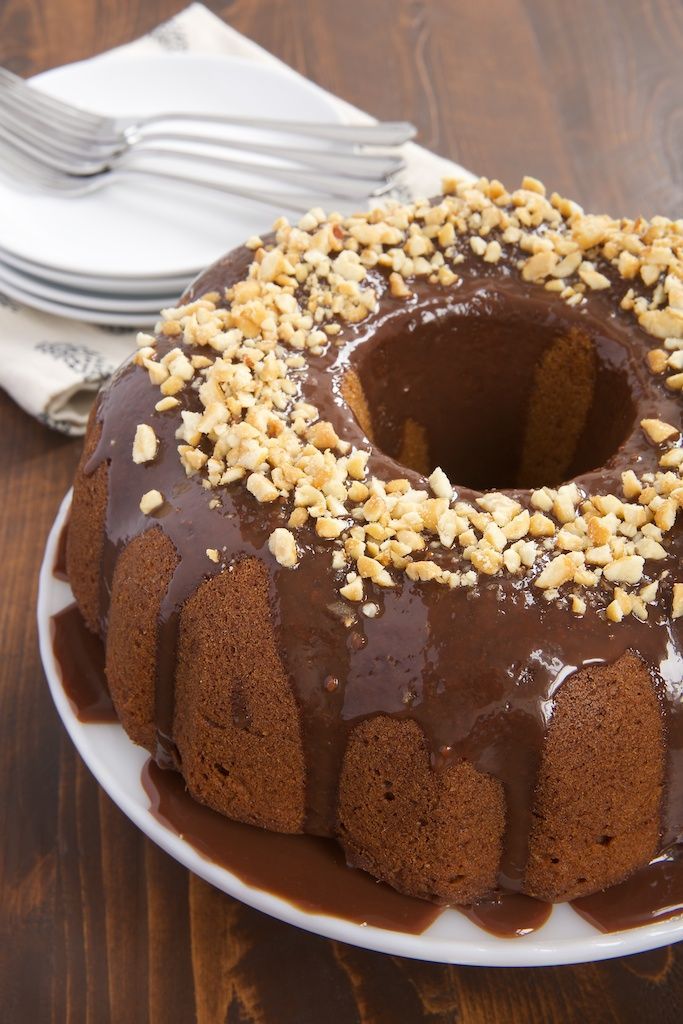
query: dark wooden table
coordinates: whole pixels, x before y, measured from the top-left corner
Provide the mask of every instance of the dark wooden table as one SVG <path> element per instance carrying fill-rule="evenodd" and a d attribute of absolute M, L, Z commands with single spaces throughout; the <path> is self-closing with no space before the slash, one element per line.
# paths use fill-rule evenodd
<path fill-rule="evenodd" d="M 683 1020 L 683 946 L 615 961 L 537 970 L 474 969 L 426 964 L 366 952 L 312 936 L 264 917 L 205 885 L 151 844 L 122 816 L 82 765 L 52 707 L 39 661 L 34 614 L 38 568 L 47 531 L 76 464 L 80 445 L 44 429 L 0 396 L 0 595 L 0 1022 L 176 1022 L 392 1024 L 476 1022 L 671 1022 Z M 678 0 L 576 0 L 570 5 L 548 0 L 431 0 L 240 0 L 210 5 L 231 24 L 325 87 L 383 118 L 411 118 L 418 126 L 423 144 L 512 185 L 527 171 L 590 208 L 614 213 L 679 216 L 683 213 L 683 8 Z M 183 6 L 176 0 L 0 0 L 0 63 L 26 74 L 85 57 L 140 35 Z"/>

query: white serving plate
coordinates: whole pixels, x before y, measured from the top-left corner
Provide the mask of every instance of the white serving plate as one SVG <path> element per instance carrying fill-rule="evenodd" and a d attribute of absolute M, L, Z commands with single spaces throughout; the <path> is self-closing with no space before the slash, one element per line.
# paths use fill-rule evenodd
<path fill-rule="evenodd" d="M 20 273 L 40 278 L 47 283 L 61 285 L 69 289 L 81 289 L 86 292 L 105 293 L 114 297 L 145 297 L 167 291 L 179 295 L 183 292 L 187 285 L 199 271 L 186 272 L 179 276 L 161 277 L 146 276 L 132 277 L 74 273 L 22 258 L 0 246 L 0 263 Z"/>
<path fill-rule="evenodd" d="M 35 191 L 20 191 L 0 181 L 0 247 L 20 258 L 72 274 L 138 277 L 176 276 L 190 279 L 196 272 L 255 233 L 266 230 L 281 210 L 235 198 L 136 177 L 119 181 L 88 196 L 73 198 L 43 195 Z M 101 59 L 68 65 L 38 75 L 33 81 L 53 96 L 111 116 L 143 115 L 164 110 L 191 111 L 339 123 L 338 110 L 322 90 L 302 77 L 237 57 L 182 54 L 134 56 L 114 54 Z M 229 180 L 235 184 L 288 191 L 286 185 L 231 170 Z M 262 131 L 259 140 L 282 145 L 293 142 L 290 137 Z M 168 169 L 192 174 L 188 165 L 168 162 Z M 233 137 L 250 138 L 242 128 Z"/>
<path fill-rule="evenodd" d="M 122 313 L 130 315 L 145 313 L 157 319 L 160 309 L 173 305 L 178 296 L 170 291 L 154 295 L 125 297 L 92 291 L 83 291 L 65 286 L 59 287 L 33 275 L 20 271 L 5 264 L 0 256 L 0 289 L 5 286 L 15 287 L 39 299 L 67 306 L 73 306 L 83 310 L 90 310 L 96 313 Z"/>
<path fill-rule="evenodd" d="M 46 298 L 24 287 L 20 287 L 10 282 L 0 274 L 0 292 L 16 302 L 37 310 L 61 317 L 101 325 L 137 328 L 151 328 L 159 318 L 158 313 L 146 312 L 131 313 L 104 311 L 72 305 Z"/>
<path fill-rule="evenodd" d="M 109 796 L 144 833 L 171 856 L 217 888 L 264 913 L 323 936 L 373 950 L 429 961 L 478 966 L 546 966 L 605 959 L 646 951 L 683 939 L 683 917 L 609 934 L 600 933 L 564 903 L 554 907 L 548 921 L 538 931 L 519 938 L 499 938 L 478 927 L 457 911 L 447 910 L 419 936 L 365 925 L 322 914 L 307 912 L 266 891 L 246 884 L 231 872 L 204 858 L 196 849 L 158 821 L 149 811 L 149 802 L 139 779 L 148 754 L 130 741 L 119 724 L 83 724 L 77 719 L 63 690 L 50 639 L 50 617 L 73 601 L 69 585 L 55 578 L 52 572 L 60 533 L 70 505 L 71 493 L 64 498 L 48 540 L 40 575 L 38 603 L 38 622 L 41 654 L 50 689 L 59 714 L 81 756 Z"/>

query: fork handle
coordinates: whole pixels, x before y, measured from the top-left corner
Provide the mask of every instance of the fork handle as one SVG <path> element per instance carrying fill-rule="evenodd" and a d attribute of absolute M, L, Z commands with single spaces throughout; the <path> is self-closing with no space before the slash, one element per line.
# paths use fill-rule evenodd
<path fill-rule="evenodd" d="M 318 169 L 302 167 L 286 167 L 204 154 L 178 149 L 155 146 L 129 147 L 110 167 L 131 166 L 134 161 L 140 158 L 165 161 L 169 159 L 214 168 L 221 172 L 239 171 L 246 172 L 259 178 L 279 179 L 283 182 L 289 182 L 301 188 L 320 187 L 320 194 L 328 195 L 328 200 L 348 200 L 367 201 L 368 197 L 382 194 L 390 189 L 392 183 L 386 178 L 365 178 L 345 176 Z"/>
<path fill-rule="evenodd" d="M 359 125 L 314 123 L 202 113 L 165 112 L 137 119 L 117 119 L 118 126 L 123 129 L 141 129 L 147 126 L 172 121 L 210 124 L 229 127 L 251 128 L 307 137 L 353 145 L 362 145 L 395 147 L 414 138 L 417 129 L 408 122 L 382 122 Z"/>
<path fill-rule="evenodd" d="M 247 188 L 236 185 L 229 185 L 215 181 L 158 169 L 144 168 L 130 165 L 121 166 L 104 173 L 110 181 L 124 176 L 139 175 L 172 181 L 218 192 L 228 195 L 299 213 L 305 213 L 317 206 L 327 206 L 331 196 L 318 193 L 296 193 Z M 94 184 L 95 179 L 84 179 Z"/>
<path fill-rule="evenodd" d="M 131 150 L 145 150 L 149 144 L 165 143 L 207 146 L 214 150 L 251 154 L 258 154 L 284 161 L 331 172 L 337 175 L 364 178 L 373 177 L 384 178 L 396 173 L 404 166 L 402 158 L 394 154 L 374 154 L 274 145 L 227 139 L 216 136 L 180 132 L 164 131 L 139 132 L 133 128 L 126 131 L 126 141 Z"/>

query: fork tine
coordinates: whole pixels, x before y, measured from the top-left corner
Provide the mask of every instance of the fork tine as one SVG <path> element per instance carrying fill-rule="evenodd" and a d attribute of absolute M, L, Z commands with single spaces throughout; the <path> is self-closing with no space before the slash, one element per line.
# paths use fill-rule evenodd
<path fill-rule="evenodd" d="M 102 115 L 96 114 L 56 98 L 32 85 L 4 67 L 0 67 L 0 81 L 8 92 L 12 92 L 26 106 L 40 107 L 44 110 L 49 110 L 53 115 L 60 116 L 74 125 L 79 125 L 83 128 L 99 126 L 102 120 Z"/>
<path fill-rule="evenodd" d="M 72 145 L 109 146 L 113 143 L 106 140 L 102 141 L 100 136 L 87 127 L 61 119 L 61 115 L 57 115 L 50 111 L 44 110 L 41 106 L 28 103 L 13 90 L 7 90 L 0 81 L 0 111 L 16 120 L 20 119 L 22 124 L 32 126 L 36 130 L 51 135 Z"/>
<path fill-rule="evenodd" d="M 0 137 L 0 153 L 3 157 L 0 161 L 0 174 L 12 185 L 21 187 L 30 186 L 37 186 L 52 191 L 56 189 L 62 190 L 67 183 L 65 175 L 60 175 L 44 165 L 38 163 L 14 147 L 4 139 Z"/>
<path fill-rule="evenodd" d="M 0 111 L 0 137 L 33 160 L 62 173 L 82 175 L 91 175 L 106 169 L 111 161 L 78 159 L 73 152 L 61 148 L 58 143 L 41 138 L 40 134 L 31 132 L 25 125 L 23 131 L 17 132 L 4 113 Z"/>
<path fill-rule="evenodd" d="M 13 104 L 0 102 L 0 122 L 21 137 L 29 137 L 38 145 L 50 152 L 57 151 L 65 157 L 77 155 L 83 158 L 88 157 L 101 160 L 127 147 L 126 139 L 120 138 L 107 142 L 91 134 L 72 134 L 52 119 L 42 118 L 33 113 L 27 114 Z"/>

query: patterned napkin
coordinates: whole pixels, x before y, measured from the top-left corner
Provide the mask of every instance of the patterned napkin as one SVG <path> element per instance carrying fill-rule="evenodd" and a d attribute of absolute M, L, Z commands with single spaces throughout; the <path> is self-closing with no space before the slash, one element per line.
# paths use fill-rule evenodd
<path fill-rule="evenodd" d="M 13 302 L 0 294 L 0 385 L 28 412 L 49 426 L 66 434 L 78 435 L 83 433 L 93 398 L 100 386 L 135 346 L 133 332 L 127 329 L 100 327 L 36 312 Z M 293 75 L 298 74 L 259 46 L 227 25 L 200 3 L 194 3 L 182 12 L 141 39 L 92 59 L 105 62 L 113 54 L 146 54 L 173 51 L 241 56 L 263 64 L 276 65 Z M 463 168 L 409 142 L 402 151 L 406 164 L 393 195 L 405 200 L 438 192 L 441 178 L 445 176 L 472 177 Z M 357 124 L 373 122 L 371 117 L 337 97 L 332 97 L 344 122 Z"/>

